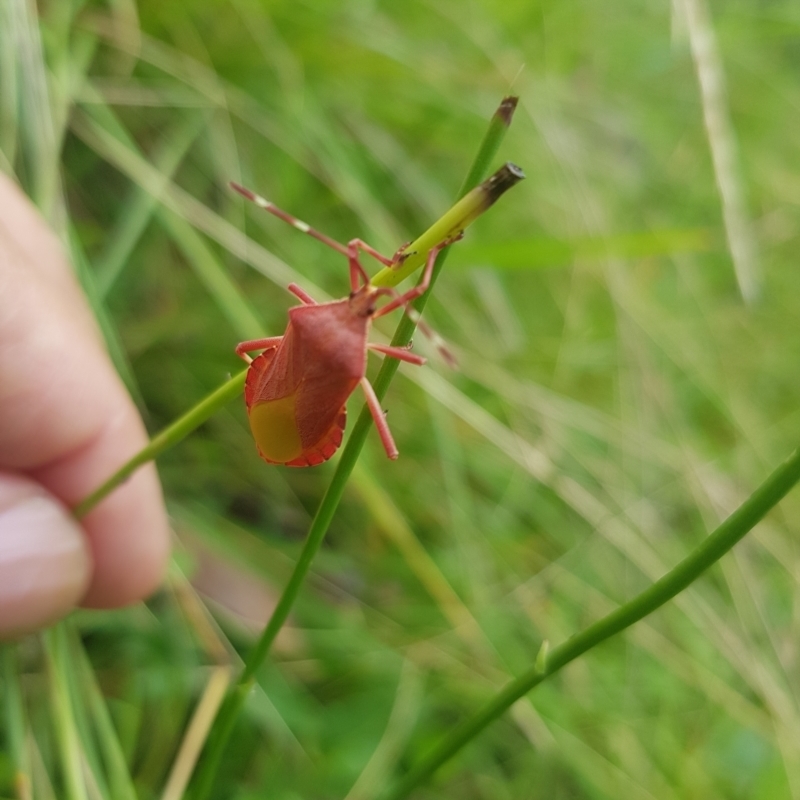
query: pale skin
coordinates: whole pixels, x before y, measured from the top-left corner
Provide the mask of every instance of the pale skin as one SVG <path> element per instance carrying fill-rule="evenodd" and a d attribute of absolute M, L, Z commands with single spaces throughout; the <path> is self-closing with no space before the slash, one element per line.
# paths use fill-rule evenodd
<path fill-rule="evenodd" d="M 32 205 L 10 179 L 0 173 L 0 639 L 8 639 L 54 622 L 78 605 L 111 609 L 144 599 L 160 585 L 168 561 L 169 531 L 158 479 L 153 466 L 143 467 L 78 523 L 68 511 L 145 445 L 148 438 L 136 409 L 111 364 L 93 318 L 60 245 Z"/>

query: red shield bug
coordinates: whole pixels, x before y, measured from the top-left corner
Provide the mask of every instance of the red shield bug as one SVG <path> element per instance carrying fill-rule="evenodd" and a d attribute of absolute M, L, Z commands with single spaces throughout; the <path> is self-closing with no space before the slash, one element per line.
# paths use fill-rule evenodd
<path fill-rule="evenodd" d="M 346 418 L 346 400 L 360 384 L 388 457 L 395 460 L 399 454 L 377 397 L 365 374 L 368 350 L 421 366 L 426 360 L 402 348 L 368 342 L 371 321 L 390 312 L 413 301 L 427 290 L 438 254 L 445 247 L 462 236 L 464 228 L 506 190 L 524 177 L 520 169 L 509 163 L 464 198 L 421 238 L 439 234 L 426 254 L 422 279 L 417 286 L 401 294 L 387 286 L 374 286 L 358 258 L 362 250 L 390 269 L 400 268 L 409 256 L 419 254 L 403 247 L 392 259 L 384 256 L 358 238 L 345 245 L 335 241 L 242 186 L 232 183 L 232 188 L 262 208 L 348 258 L 351 292 L 345 299 L 319 304 L 294 283 L 287 288 L 303 303 L 290 309 L 288 325 L 283 335 L 248 341 L 238 344 L 235 352 L 250 364 L 245 383 L 245 400 L 250 426 L 260 454 L 267 462 L 292 466 L 313 466 L 328 460 L 341 445 Z M 383 296 L 391 298 L 384 306 L 376 307 L 376 301 Z M 253 359 L 247 353 L 255 350 L 263 351 Z"/>

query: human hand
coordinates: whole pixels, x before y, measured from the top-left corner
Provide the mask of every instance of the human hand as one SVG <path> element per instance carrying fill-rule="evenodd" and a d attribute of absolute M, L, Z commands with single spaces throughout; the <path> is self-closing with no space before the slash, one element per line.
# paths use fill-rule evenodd
<path fill-rule="evenodd" d="M 148 439 L 136 409 L 111 364 L 93 318 L 59 244 L 29 201 L 9 179 L 0 173 L 0 639 L 41 627 L 63 616 L 77 604 L 103 608 L 117 607 L 142 599 L 158 587 L 168 559 L 169 531 L 156 471 L 151 464 L 141 469 L 78 523 L 68 511 L 145 445 Z"/>

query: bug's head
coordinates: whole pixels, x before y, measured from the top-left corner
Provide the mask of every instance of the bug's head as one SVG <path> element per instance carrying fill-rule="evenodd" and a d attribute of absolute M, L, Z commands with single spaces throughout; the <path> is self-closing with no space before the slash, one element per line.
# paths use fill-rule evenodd
<path fill-rule="evenodd" d="M 354 315 L 362 317 L 370 317 L 375 313 L 376 309 L 375 301 L 378 296 L 373 287 L 367 284 L 350 293 L 349 298 L 350 308 Z"/>

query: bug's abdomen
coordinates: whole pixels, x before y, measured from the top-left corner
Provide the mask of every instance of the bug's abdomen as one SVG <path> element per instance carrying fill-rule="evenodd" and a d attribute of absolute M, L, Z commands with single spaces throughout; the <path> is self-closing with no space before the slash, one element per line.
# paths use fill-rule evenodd
<path fill-rule="evenodd" d="M 346 421 L 346 410 L 344 406 L 337 410 L 327 428 L 320 433 L 316 432 L 311 436 L 303 436 L 298 421 L 298 395 L 293 395 L 279 400 L 256 404 L 249 411 L 250 426 L 260 454 L 268 462 L 293 466 L 310 466 L 321 463 L 331 457 L 341 444 Z"/>
<path fill-rule="evenodd" d="M 331 377 L 321 383 L 310 375 L 305 375 L 294 386 L 284 374 L 276 374 L 281 361 L 280 348 L 273 348 L 260 354 L 251 364 L 245 387 L 245 396 L 250 426 L 260 454 L 267 462 L 292 466 L 309 466 L 318 464 L 330 458 L 340 446 L 346 421 L 345 402 L 355 385 L 351 379 Z M 279 396 L 276 385 L 284 386 L 290 393 Z"/>

